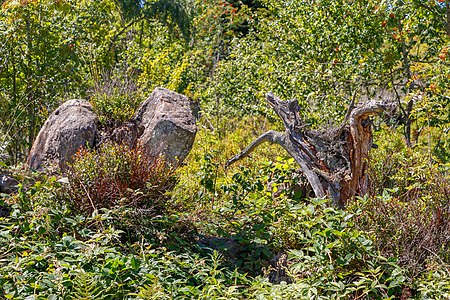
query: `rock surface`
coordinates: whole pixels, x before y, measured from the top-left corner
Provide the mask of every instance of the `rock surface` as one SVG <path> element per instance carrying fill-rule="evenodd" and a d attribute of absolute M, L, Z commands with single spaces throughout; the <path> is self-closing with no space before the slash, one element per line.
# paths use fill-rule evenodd
<path fill-rule="evenodd" d="M 2 206 L 1 204 L 0 206 L 0 217 L 5 217 L 9 216 L 11 209 L 6 205 Z"/>
<path fill-rule="evenodd" d="M 219 237 L 208 236 L 198 235 L 198 242 L 199 246 L 208 248 L 219 251 L 228 258 L 233 260 L 238 257 L 242 249 L 242 245 L 235 239 L 231 238 Z"/>
<path fill-rule="evenodd" d="M 138 138 L 138 142 L 142 144 L 147 153 L 154 156 L 163 155 L 166 161 L 173 166 L 177 166 L 186 158 L 192 147 L 195 137 L 197 129 L 195 121 L 195 115 L 192 102 L 187 97 L 163 88 L 156 88 L 145 102 L 143 102 L 132 120 L 138 126 L 144 129 L 142 135 Z"/>
<path fill-rule="evenodd" d="M 8 175 L 2 174 L 0 174 L 0 193 L 4 193 L 9 194 L 14 192 L 17 190 L 17 186 L 19 183 L 17 180 Z"/>
<path fill-rule="evenodd" d="M 72 157 L 76 153 L 80 146 L 94 146 L 98 128 L 98 119 L 89 102 L 82 100 L 69 100 L 52 113 L 41 129 L 33 145 L 28 158 L 28 164 L 30 168 L 38 170 L 47 165 L 57 165 L 63 170 L 67 167 L 66 163 L 71 161 Z"/>
<path fill-rule="evenodd" d="M 136 145 L 138 139 L 142 134 L 144 130 L 144 128 L 142 127 L 138 127 L 135 123 L 131 122 L 126 122 L 120 126 L 115 128 L 109 138 L 110 141 L 127 145 L 130 148 L 134 148 Z"/>

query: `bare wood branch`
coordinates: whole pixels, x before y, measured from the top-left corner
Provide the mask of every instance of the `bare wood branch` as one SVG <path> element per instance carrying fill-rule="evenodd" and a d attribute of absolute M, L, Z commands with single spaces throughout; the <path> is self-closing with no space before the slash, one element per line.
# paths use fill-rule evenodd
<path fill-rule="evenodd" d="M 225 165 L 225 168 L 227 168 L 232 164 L 238 161 L 239 160 L 244 158 L 251 154 L 255 149 L 257 147 L 263 143 L 266 142 L 276 143 L 278 144 L 280 140 L 284 138 L 284 134 L 276 131 L 271 130 L 266 132 L 260 136 L 255 140 L 246 148 L 243 150 L 237 155 L 228 160 Z"/>
<path fill-rule="evenodd" d="M 350 124 L 350 134 L 352 138 L 351 177 L 348 187 L 349 196 L 352 197 L 357 194 L 363 195 L 367 192 L 368 186 L 368 178 L 366 173 L 367 165 L 367 159 L 373 142 L 369 116 L 379 113 L 384 110 L 390 109 L 394 106 L 389 103 L 374 101 L 370 101 L 364 103 L 352 111 L 349 122 Z"/>
<path fill-rule="evenodd" d="M 314 192 L 316 197 L 320 198 L 326 196 L 325 190 L 323 186 L 323 182 L 319 179 L 317 171 L 315 173 L 316 166 L 313 161 L 309 158 L 307 154 L 302 151 L 298 146 L 298 144 L 292 142 L 292 138 L 291 140 L 287 135 L 280 145 L 289 153 L 300 166 L 303 173 L 306 177 L 312 188 Z"/>
<path fill-rule="evenodd" d="M 303 129 L 304 125 L 299 115 L 300 107 L 298 103 L 295 99 L 284 101 L 273 95 L 270 91 L 266 96 L 267 104 L 273 109 L 283 122 L 286 129 L 293 130 L 299 130 Z"/>
<path fill-rule="evenodd" d="M 368 117 L 368 116 L 377 114 L 383 111 L 392 109 L 395 106 L 391 103 L 376 101 L 368 101 L 353 110 L 350 117 L 350 122 L 354 121 L 359 118 L 363 118 Z"/>
<path fill-rule="evenodd" d="M 307 144 L 302 140 L 302 136 L 299 134 L 295 132 L 294 133 L 292 129 L 288 129 L 287 133 L 292 141 L 297 144 L 301 149 L 309 158 L 312 162 L 315 162 L 317 160 L 316 156 L 312 153 Z"/>
<path fill-rule="evenodd" d="M 355 106 L 355 102 L 357 93 L 356 89 L 355 91 L 350 104 L 343 121 L 338 129 L 333 136 L 334 139 L 339 138 L 344 130 L 349 118 L 351 113 Z"/>
<path fill-rule="evenodd" d="M 311 186 L 316 196 L 320 198 L 325 196 L 325 191 L 319 178 L 317 173 L 314 170 L 314 164 L 308 156 L 299 149 L 298 145 L 293 143 L 291 139 L 284 133 L 279 132 L 271 130 L 263 134 L 255 140 L 246 148 L 243 151 L 226 162 L 225 166 L 226 168 L 237 161 L 246 157 L 252 152 L 260 145 L 265 142 L 270 142 L 282 146 L 294 159 L 300 166 L 302 171 L 305 175 Z"/>

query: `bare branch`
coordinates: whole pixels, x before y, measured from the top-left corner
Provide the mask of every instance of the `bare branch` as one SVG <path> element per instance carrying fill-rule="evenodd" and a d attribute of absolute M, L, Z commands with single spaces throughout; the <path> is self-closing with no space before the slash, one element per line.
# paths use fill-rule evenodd
<path fill-rule="evenodd" d="M 295 130 L 301 130 L 303 127 L 303 123 L 299 115 L 300 107 L 297 100 L 293 99 L 292 100 L 284 101 L 273 95 L 270 91 L 266 96 L 267 101 L 270 107 L 273 109 L 283 122 L 286 129 Z"/>
<path fill-rule="evenodd" d="M 338 129 L 335 133 L 333 137 L 334 139 L 339 138 L 339 137 L 342 133 L 347 123 L 351 113 L 355 106 L 355 102 L 357 93 L 356 89 L 355 91 L 350 104 L 346 114 L 342 123 Z"/>
<path fill-rule="evenodd" d="M 392 103 L 383 102 L 377 101 L 368 101 L 357 107 L 351 112 L 350 117 L 350 123 L 352 123 L 352 119 L 353 119 L 353 123 L 356 119 L 361 118 L 365 118 L 371 115 L 377 114 L 385 110 L 389 110 L 393 109 L 395 105 Z"/>
<path fill-rule="evenodd" d="M 322 186 L 322 183 L 319 178 L 317 173 L 314 171 L 315 165 L 307 155 L 299 149 L 298 145 L 291 140 L 286 133 L 283 133 L 271 130 L 263 134 L 254 141 L 246 148 L 243 151 L 226 162 L 225 167 L 227 167 L 239 160 L 248 156 L 252 152 L 260 145 L 265 142 L 270 142 L 282 146 L 295 160 L 300 166 L 302 171 L 305 175 L 314 191 L 316 197 L 325 197 L 325 192 Z"/>
<path fill-rule="evenodd" d="M 237 161 L 246 157 L 252 152 L 260 145 L 265 142 L 268 142 L 280 144 L 280 140 L 284 139 L 284 134 L 276 131 L 271 130 L 266 132 L 260 136 L 255 140 L 246 148 L 243 150 L 237 155 L 228 160 L 225 165 L 225 168 L 228 168 L 229 166 Z"/>

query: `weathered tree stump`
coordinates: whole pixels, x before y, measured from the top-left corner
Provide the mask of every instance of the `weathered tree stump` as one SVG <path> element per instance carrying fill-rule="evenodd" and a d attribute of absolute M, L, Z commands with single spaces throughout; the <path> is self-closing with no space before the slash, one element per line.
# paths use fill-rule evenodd
<path fill-rule="evenodd" d="M 344 207 L 349 199 L 355 196 L 361 196 L 366 194 L 368 190 L 368 164 L 367 160 L 369 152 L 373 145 L 371 121 L 369 117 L 384 110 L 392 109 L 393 105 L 389 103 L 374 101 L 370 101 L 355 105 L 355 97 L 353 98 L 344 121 L 341 126 L 328 130 L 308 130 L 300 117 L 300 106 L 296 100 L 282 101 L 271 93 L 267 93 L 267 99 L 268 103 L 282 120 L 286 129 L 286 132 L 269 131 L 261 135 L 239 154 L 227 161 L 227 166 L 247 156 L 257 147 L 264 142 L 270 142 L 282 146 L 297 162 L 312 188 L 316 197 L 320 198 L 326 196 L 331 197 L 333 204 L 339 207 Z"/>

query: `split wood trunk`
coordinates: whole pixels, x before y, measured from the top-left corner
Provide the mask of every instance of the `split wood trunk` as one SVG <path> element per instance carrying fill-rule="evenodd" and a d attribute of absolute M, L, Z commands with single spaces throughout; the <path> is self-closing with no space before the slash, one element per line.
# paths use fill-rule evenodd
<path fill-rule="evenodd" d="M 354 104 L 355 96 L 353 99 L 343 123 L 340 127 L 329 130 L 308 130 L 300 117 L 300 106 L 296 100 L 282 101 L 271 93 L 267 93 L 267 99 L 268 103 L 282 120 L 286 129 L 285 132 L 269 131 L 261 135 L 239 154 L 227 161 L 227 166 L 247 156 L 257 147 L 264 142 L 270 142 L 282 146 L 297 162 L 312 188 L 316 197 L 320 198 L 326 196 L 331 197 L 334 205 L 344 207 L 350 198 L 360 196 L 367 194 L 369 181 L 367 172 L 368 166 L 367 158 L 373 143 L 370 116 L 387 109 L 392 109 L 392 105 L 388 103 L 371 101 L 356 105 Z"/>

